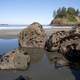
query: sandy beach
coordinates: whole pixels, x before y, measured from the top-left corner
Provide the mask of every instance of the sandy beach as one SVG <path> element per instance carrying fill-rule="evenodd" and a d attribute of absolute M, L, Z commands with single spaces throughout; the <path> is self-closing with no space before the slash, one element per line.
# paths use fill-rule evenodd
<path fill-rule="evenodd" d="M 17 38 L 19 33 L 22 29 L 0 29 L 0 38 Z M 67 31 L 71 30 L 73 28 L 63 27 L 62 28 L 60 27 L 56 28 L 46 28 L 45 31 L 48 37 L 52 34 L 51 33 L 58 31 L 66 30 Z"/>
<path fill-rule="evenodd" d="M 11 30 L 7 29 L 5 30 L 0 30 L 0 38 L 17 38 L 18 35 L 21 30 L 19 29 L 13 29 Z"/>

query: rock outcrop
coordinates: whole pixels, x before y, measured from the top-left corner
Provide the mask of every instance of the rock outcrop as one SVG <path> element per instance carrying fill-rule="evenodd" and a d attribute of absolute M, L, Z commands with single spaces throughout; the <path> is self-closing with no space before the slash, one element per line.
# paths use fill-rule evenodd
<path fill-rule="evenodd" d="M 55 51 L 55 50 L 62 54 L 66 59 L 70 61 L 71 64 L 80 64 L 80 30 L 79 26 L 74 28 L 73 29 L 73 30 L 67 32 L 65 31 L 58 31 L 52 34 L 46 42 L 45 47 L 46 50 L 51 51 Z"/>
<path fill-rule="evenodd" d="M 64 31 L 58 31 L 56 32 L 51 34 L 51 35 L 47 41 L 46 41 L 45 45 L 45 49 L 49 51 L 55 51 L 56 50 L 57 51 L 59 49 L 60 45 L 60 40 L 65 37 L 69 35 L 69 33 Z"/>
<path fill-rule="evenodd" d="M 80 23 L 79 21 L 78 23 L 78 21 L 75 17 L 76 21 L 75 22 L 73 21 L 69 21 L 69 19 L 67 18 L 55 18 L 57 19 L 53 19 L 50 24 L 50 25 L 54 26 L 52 25 L 61 26 L 74 26 L 78 24 L 79 23 Z M 80 20 L 80 19 L 79 18 L 79 20 Z"/>
<path fill-rule="evenodd" d="M 51 25 L 64 26 L 74 26 L 78 24 L 79 22 L 80 24 L 80 16 L 78 12 L 79 12 L 79 11 L 71 7 L 67 8 L 61 7 L 63 8 L 60 8 L 55 11 L 54 10 L 54 15 L 53 19 L 50 24 Z M 74 11 L 73 12 L 73 10 L 74 10 Z"/>
<path fill-rule="evenodd" d="M 62 19 L 58 18 L 59 19 L 55 19 L 51 21 L 50 25 L 53 25 L 62 26 L 65 25 L 63 26 L 68 25 L 70 24 L 68 24 L 66 19 Z"/>
<path fill-rule="evenodd" d="M 46 35 L 44 29 L 43 30 L 42 25 L 36 22 L 35 22 L 33 23 L 32 24 L 27 27 L 29 28 L 26 28 L 22 31 L 20 32 L 19 37 L 19 43 L 20 47 L 27 47 L 25 48 L 30 47 L 44 48 Z"/>
<path fill-rule="evenodd" d="M 7 53 L 3 56 L 0 58 L 0 69 L 19 69 L 23 70 L 28 68 L 28 64 L 30 63 L 30 57 L 27 52 L 26 49 L 27 48 L 19 48 L 15 50 L 13 50 Z"/>
<path fill-rule="evenodd" d="M 46 41 L 45 45 L 45 49 L 49 51 L 60 50 L 61 50 L 62 47 L 66 52 L 66 49 L 65 48 L 69 45 L 76 44 L 77 45 L 76 48 L 78 51 L 80 48 L 79 49 L 80 45 L 80 44 L 78 44 L 80 41 L 80 27 L 74 27 L 72 30 L 68 31 L 57 31 L 51 34 L 51 35 L 47 41 Z M 63 52 L 63 51 L 62 50 L 62 52 Z"/>
<path fill-rule="evenodd" d="M 65 58 L 69 60 L 71 64 L 77 65 L 80 66 L 80 33 L 76 32 L 75 32 L 71 34 L 70 35 L 65 37 L 60 41 L 61 43 L 60 44 L 60 48 L 59 49 L 61 53 L 62 54 L 66 57 Z"/>

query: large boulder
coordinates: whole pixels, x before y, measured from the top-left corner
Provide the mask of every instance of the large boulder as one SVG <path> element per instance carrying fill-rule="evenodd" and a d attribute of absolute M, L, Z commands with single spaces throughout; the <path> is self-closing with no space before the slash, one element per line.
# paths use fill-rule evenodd
<path fill-rule="evenodd" d="M 62 54 L 65 58 L 66 59 L 69 61 L 69 65 L 70 63 L 76 65 L 80 65 L 80 27 L 78 27 L 80 26 L 76 27 L 72 30 L 67 32 L 65 31 L 58 31 L 52 34 L 46 42 L 45 46 L 45 50 L 46 49 L 49 51 L 55 51 L 55 50 Z"/>
<path fill-rule="evenodd" d="M 64 55 L 66 59 L 67 59 L 71 62 L 70 63 L 75 65 L 76 63 L 79 67 L 80 63 L 80 34 L 75 32 L 76 33 L 71 34 L 68 36 L 64 37 L 61 41 L 60 45 L 60 49 L 59 49 L 62 55 Z"/>
<path fill-rule="evenodd" d="M 28 68 L 28 64 L 30 63 L 30 57 L 27 52 L 26 49 L 27 48 L 19 48 L 15 50 L 13 50 L 7 53 L 0 58 L 0 69 L 19 69 L 23 70 Z"/>
<path fill-rule="evenodd" d="M 46 41 L 45 45 L 45 49 L 48 51 L 55 51 L 59 50 L 60 44 L 60 40 L 65 37 L 69 35 L 69 33 L 65 31 L 58 31 L 56 32 L 51 34 L 51 35 L 47 41 Z"/>
<path fill-rule="evenodd" d="M 60 49 L 61 53 L 65 54 L 67 52 L 71 49 L 74 49 L 75 46 L 75 49 L 79 51 L 80 49 L 80 27 L 79 23 L 76 27 L 72 27 L 74 28 L 70 31 L 66 33 L 70 34 L 65 36 L 58 42 L 60 42 L 60 46 L 59 51 Z"/>
<path fill-rule="evenodd" d="M 77 50 L 80 50 L 80 43 L 79 45 L 80 39 L 80 27 L 73 27 L 73 29 L 69 31 L 57 31 L 51 34 L 51 35 L 48 39 L 45 44 L 45 49 L 49 51 L 55 51 L 56 50 L 57 51 L 58 50 L 62 52 L 62 53 L 66 52 L 67 49 L 65 48 L 69 45 L 73 45 L 72 44 L 78 45 L 76 47 Z"/>
<path fill-rule="evenodd" d="M 19 37 L 19 43 L 20 47 L 31 47 L 44 48 L 46 35 L 44 30 L 41 24 L 40 24 L 36 22 L 32 23 L 32 24 L 27 27 L 29 28 L 26 28 L 20 32 Z"/>

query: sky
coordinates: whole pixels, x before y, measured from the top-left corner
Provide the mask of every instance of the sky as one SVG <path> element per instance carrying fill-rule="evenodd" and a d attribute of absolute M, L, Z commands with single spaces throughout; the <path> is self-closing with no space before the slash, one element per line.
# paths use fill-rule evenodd
<path fill-rule="evenodd" d="M 73 7 L 77 9 L 80 9 L 80 0 L 0 0 L 0 24 L 31 24 L 33 22 L 38 22 L 42 24 L 49 24 L 53 18 L 53 11 L 59 8 L 60 7 L 64 7 L 62 6 L 69 7 Z"/>

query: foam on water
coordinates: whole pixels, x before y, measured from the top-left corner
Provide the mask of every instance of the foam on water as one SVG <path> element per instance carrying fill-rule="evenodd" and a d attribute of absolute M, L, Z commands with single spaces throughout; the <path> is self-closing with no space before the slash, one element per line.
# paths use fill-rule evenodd
<path fill-rule="evenodd" d="M 20 26 L 16 27 L 18 26 L 13 26 L 9 27 L 3 26 L 5 27 L 0 27 L 0 30 L 5 30 L 8 29 L 9 30 L 16 29 L 14 30 L 19 29 L 23 29 L 28 27 L 26 26 L 22 26 L 18 27 Z M 55 28 L 67 28 L 71 29 L 72 27 L 73 26 L 69 27 L 71 26 L 62 26 L 64 27 L 60 26 L 43 26 L 44 29 L 48 29 Z"/>

